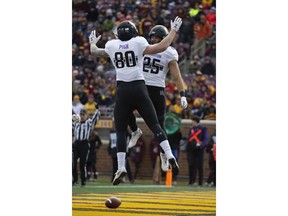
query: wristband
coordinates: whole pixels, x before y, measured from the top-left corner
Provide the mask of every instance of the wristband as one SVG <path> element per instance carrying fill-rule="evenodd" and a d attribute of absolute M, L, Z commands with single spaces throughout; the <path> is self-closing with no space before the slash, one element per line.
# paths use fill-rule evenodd
<path fill-rule="evenodd" d="M 180 91 L 180 95 L 181 97 L 185 96 L 185 92 L 184 91 Z"/>

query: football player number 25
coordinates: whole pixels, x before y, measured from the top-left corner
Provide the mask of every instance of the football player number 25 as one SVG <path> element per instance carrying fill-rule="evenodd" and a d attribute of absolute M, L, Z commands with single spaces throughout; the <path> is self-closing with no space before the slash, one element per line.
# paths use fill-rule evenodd
<path fill-rule="evenodd" d="M 124 56 L 122 52 L 116 52 L 115 55 L 115 64 L 117 68 L 122 68 L 126 65 L 128 67 L 132 67 L 136 65 L 136 60 L 135 55 L 133 51 L 128 51 L 124 53 Z"/>
<path fill-rule="evenodd" d="M 145 58 L 144 56 L 143 67 L 143 72 L 145 72 L 149 73 L 149 72 L 154 74 L 158 74 L 159 72 L 159 70 L 163 70 L 163 66 L 159 64 L 157 64 L 161 61 L 158 59 L 152 59 L 152 60 L 151 62 L 151 58 L 146 56 Z"/>

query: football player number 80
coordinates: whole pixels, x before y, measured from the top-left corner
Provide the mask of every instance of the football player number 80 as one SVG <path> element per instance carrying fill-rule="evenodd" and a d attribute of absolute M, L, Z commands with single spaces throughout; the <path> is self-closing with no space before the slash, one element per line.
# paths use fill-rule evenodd
<path fill-rule="evenodd" d="M 114 63 L 115 61 L 115 66 L 118 68 L 122 68 L 126 65 L 128 67 L 132 67 L 136 65 L 136 60 L 135 55 L 133 51 L 128 51 L 124 53 L 124 56 L 122 52 L 116 52 L 115 54 L 115 58 Z"/>

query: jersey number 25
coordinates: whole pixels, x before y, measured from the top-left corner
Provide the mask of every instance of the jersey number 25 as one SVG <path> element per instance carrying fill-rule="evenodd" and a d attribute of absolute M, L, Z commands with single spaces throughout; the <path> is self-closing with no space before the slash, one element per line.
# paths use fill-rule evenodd
<path fill-rule="evenodd" d="M 152 60 L 151 62 L 151 58 L 146 56 L 145 58 L 144 56 L 143 67 L 143 72 L 145 72 L 149 73 L 149 72 L 154 74 L 158 74 L 159 72 L 159 70 L 163 70 L 164 67 L 162 65 L 158 64 L 160 61 L 159 59 L 152 59 Z"/>

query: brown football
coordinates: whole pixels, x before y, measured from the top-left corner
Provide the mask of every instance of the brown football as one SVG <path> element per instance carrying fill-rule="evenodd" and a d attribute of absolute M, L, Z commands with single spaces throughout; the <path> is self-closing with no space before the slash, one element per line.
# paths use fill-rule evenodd
<path fill-rule="evenodd" d="M 121 204 L 121 200 L 119 198 L 115 197 L 109 197 L 105 202 L 105 206 L 109 208 L 118 208 Z"/>

